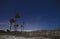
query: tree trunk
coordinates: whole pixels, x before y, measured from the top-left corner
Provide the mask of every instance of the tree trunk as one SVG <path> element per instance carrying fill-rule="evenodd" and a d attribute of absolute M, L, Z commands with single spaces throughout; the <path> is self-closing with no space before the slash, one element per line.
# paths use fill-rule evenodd
<path fill-rule="evenodd" d="M 11 30 L 12 23 L 10 26 L 10 32 Z"/>
<path fill-rule="evenodd" d="M 17 27 L 15 25 L 14 27 L 14 31 L 17 31 Z"/>

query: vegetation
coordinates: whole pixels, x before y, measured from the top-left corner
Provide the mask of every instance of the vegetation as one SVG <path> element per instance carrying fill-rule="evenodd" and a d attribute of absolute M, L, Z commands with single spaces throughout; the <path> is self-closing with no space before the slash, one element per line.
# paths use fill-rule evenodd
<path fill-rule="evenodd" d="M 12 18 L 12 19 L 9 20 L 10 24 L 10 32 L 11 30 L 12 24 L 16 21 Z"/>
<path fill-rule="evenodd" d="M 17 20 L 15 19 L 20 18 L 19 13 L 16 13 L 14 17 L 9 20 L 10 26 L 10 30 L 11 32 L 11 28 L 14 22 L 14 30 L 16 31 L 18 26 L 19 26 L 16 22 Z"/>
<path fill-rule="evenodd" d="M 14 18 L 15 20 L 15 24 L 14 27 L 16 32 L 17 30 L 18 25 L 19 26 L 20 25 L 16 24 L 16 19 L 19 18 L 20 18 L 20 17 L 19 13 L 16 13 Z"/>
<path fill-rule="evenodd" d="M 60 39 L 60 36 L 58 35 L 53 35 L 51 36 L 52 33 L 51 34 L 47 36 L 47 34 L 45 34 L 44 35 L 45 31 L 33 31 L 29 32 L 24 31 L 20 32 L 22 31 L 11 31 L 7 30 L 7 31 L 0 30 L 0 35 L 10 35 L 11 36 L 22 37 L 20 36 L 25 37 L 42 37 L 54 39 Z M 57 31 L 52 31 L 50 32 L 56 32 L 59 33 Z M 47 32 L 48 32 L 47 30 L 46 33 Z M 60 32 L 60 31 L 59 30 L 59 32 Z"/>

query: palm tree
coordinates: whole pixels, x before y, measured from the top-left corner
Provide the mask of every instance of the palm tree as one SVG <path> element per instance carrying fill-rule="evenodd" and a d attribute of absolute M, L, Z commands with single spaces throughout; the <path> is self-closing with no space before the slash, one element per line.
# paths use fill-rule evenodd
<path fill-rule="evenodd" d="M 25 28 L 23 27 L 25 26 L 21 25 L 21 31 Z"/>
<path fill-rule="evenodd" d="M 17 31 L 17 27 L 20 25 L 16 24 L 14 26 L 14 30 Z"/>
<path fill-rule="evenodd" d="M 12 18 L 9 20 L 10 24 L 10 31 L 11 29 L 12 24 L 16 21 Z"/>
<path fill-rule="evenodd" d="M 19 24 L 16 24 L 16 19 L 19 18 L 20 18 L 20 17 L 19 13 L 16 13 L 14 19 L 15 17 L 15 23 L 16 25 L 14 25 L 15 32 L 16 30 L 16 29 L 18 25 Z"/>
<path fill-rule="evenodd" d="M 15 16 L 15 18 L 20 18 L 20 17 L 19 13 L 16 13 Z"/>
<path fill-rule="evenodd" d="M 21 26 L 21 31 L 24 30 L 24 21 L 23 24 Z"/>

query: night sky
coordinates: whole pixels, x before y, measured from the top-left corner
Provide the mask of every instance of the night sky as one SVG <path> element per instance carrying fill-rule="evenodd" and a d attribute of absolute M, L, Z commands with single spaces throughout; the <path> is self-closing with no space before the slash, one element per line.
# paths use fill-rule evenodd
<path fill-rule="evenodd" d="M 15 12 L 18 12 L 21 15 L 21 18 L 18 19 L 17 22 L 19 25 L 21 25 L 22 22 L 23 22 L 24 19 L 25 25 L 24 25 L 25 28 L 24 28 L 25 30 L 40 30 L 43 29 L 44 30 L 52 29 L 53 30 L 53 29 L 60 29 L 60 0 L 0 0 L 0 29 L 4 30 L 9 29 L 9 26 L 10 24 L 9 24 L 9 20 L 11 18 L 14 16 Z M 21 28 L 20 26 L 18 28 L 19 31 Z M 12 26 L 13 27 L 13 26 Z M 13 29 L 13 28 L 12 29 Z"/>

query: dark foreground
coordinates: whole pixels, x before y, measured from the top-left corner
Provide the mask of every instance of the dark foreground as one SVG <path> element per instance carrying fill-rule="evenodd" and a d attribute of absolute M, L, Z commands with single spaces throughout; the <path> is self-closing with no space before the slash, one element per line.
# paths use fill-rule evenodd
<path fill-rule="evenodd" d="M 49 34 L 44 31 L 40 32 L 41 31 L 34 31 L 30 32 L 20 31 L 13 31 L 9 32 L 11 31 L 6 32 L 4 31 L 0 31 L 0 39 L 4 39 L 2 38 L 9 39 L 60 39 L 60 36 L 55 34 L 54 32 L 53 35 L 51 31 Z M 60 33 L 56 33 L 59 34 L 60 34 Z"/>

